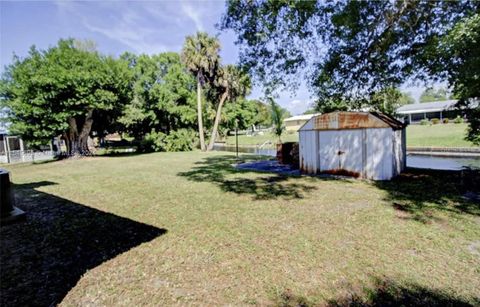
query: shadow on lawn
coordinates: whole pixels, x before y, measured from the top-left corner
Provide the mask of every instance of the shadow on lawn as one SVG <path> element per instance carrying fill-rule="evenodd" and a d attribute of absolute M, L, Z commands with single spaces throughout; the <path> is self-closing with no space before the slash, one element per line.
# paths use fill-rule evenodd
<path fill-rule="evenodd" d="M 347 296 L 332 300 L 322 306 L 352 307 L 357 306 L 362 306 L 366 307 L 373 306 L 436 306 L 440 307 L 447 306 L 477 306 L 480 302 L 478 298 L 471 297 L 468 301 L 462 298 L 456 297 L 455 295 L 438 290 L 428 288 L 414 284 L 408 284 L 400 285 L 394 281 L 377 279 L 373 289 L 365 289 L 359 292 L 351 291 L 354 293 Z M 319 306 L 306 297 L 294 295 L 289 291 L 285 291 L 275 301 L 275 305 L 284 307 L 297 306 L 307 307 L 310 306 Z"/>
<path fill-rule="evenodd" d="M 474 215 L 480 215 L 480 202 L 467 199 L 461 196 L 467 193 L 480 192 L 480 173 L 477 171 L 467 171 L 463 172 L 455 171 L 444 171 L 411 169 L 407 169 L 407 171 L 394 179 L 390 181 L 379 181 L 374 183 L 378 188 L 388 191 L 387 199 L 399 213 L 399 216 L 404 219 L 412 219 L 424 223 L 429 223 L 435 219 L 433 212 L 438 210 L 442 211 Z"/>
<path fill-rule="evenodd" d="M 138 245 L 152 240 L 165 233 L 166 229 L 161 229 L 81 205 L 62 198 L 35 190 L 43 186 L 55 184 L 51 182 L 39 182 L 30 184 L 14 185 L 17 206 L 27 212 L 27 220 L 24 222 L 0 227 L 1 300 L 0 306 L 22 306 L 26 305 L 43 306 L 55 305 L 60 302 L 86 271 Z"/>
<path fill-rule="evenodd" d="M 249 194 L 258 200 L 281 198 L 294 199 L 303 198 L 303 193 L 315 190 L 314 186 L 307 185 L 300 183 L 296 183 L 288 179 L 293 177 L 272 173 L 264 173 L 266 176 L 251 178 L 243 178 L 240 174 L 250 172 L 259 174 L 263 173 L 247 170 L 241 170 L 237 169 L 232 165 L 238 162 L 234 156 L 229 155 L 223 156 L 214 156 L 208 157 L 196 163 L 196 166 L 189 171 L 177 174 L 183 176 L 193 181 L 204 182 L 211 182 L 217 184 L 224 192 L 232 192 L 238 194 Z M 241 161 L 255 160 L 255 157 L 249 156 L 240 156 Z M 234 175 L 236 174 L 240 176 L 232 178 L 228 175 Z"/>

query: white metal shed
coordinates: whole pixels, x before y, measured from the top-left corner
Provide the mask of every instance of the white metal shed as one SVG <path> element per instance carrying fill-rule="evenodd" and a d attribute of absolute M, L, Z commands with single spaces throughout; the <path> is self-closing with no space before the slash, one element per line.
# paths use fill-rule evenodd
<path fill-rule="evenodd" d="M 388 180 L 402 172 L 406 166 L 406 140 L 405 125 L 399 121 L 382 113 L 370 112 L 334 112 L 313 117 L 299 129 L 299 161 L 302 172 L 310 174 L 326 173 L 343 174 L 376 180 Z"/>

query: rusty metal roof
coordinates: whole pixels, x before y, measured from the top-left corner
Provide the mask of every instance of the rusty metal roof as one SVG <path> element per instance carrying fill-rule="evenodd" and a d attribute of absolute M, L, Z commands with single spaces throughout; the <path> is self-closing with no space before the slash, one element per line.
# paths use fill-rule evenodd
<path fill-rule="evenodd" d="M 399 130 L 404 128 L 405 124 L 385 114 L 377 112 L 341 112 L 340 111 L 320 115 L 313 118 L 313 130 L 333 130 L 350 129 L 373 128 L 391 128 L 394 130 Z"/>
<path fill-rule="evenodd" d="M 393 130 L 400 130 L 406 127 L 407 125 L 398 120 L 391 116 L 384 113 L 376 112 L 371 112 L 369 113 L 387 123 Z"/>

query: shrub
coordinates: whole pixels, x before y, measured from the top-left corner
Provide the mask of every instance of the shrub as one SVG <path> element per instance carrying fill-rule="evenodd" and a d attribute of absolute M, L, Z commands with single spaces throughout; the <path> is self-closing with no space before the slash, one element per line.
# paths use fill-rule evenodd
<path fill-rule="evenodd" d="M 176 131 L 171 131 L 168 135 L 164 133 L 160 132 L 153 131 L 145 135 L 138 148 L 140 152 L 154 152 L 166 151 L 170 152 L 175 151 L 191 151 L 195 147 L 197 140 L 196 141 L 197 135 L 193 130 L 184 129 L 180 129 Z"/>
<path fill-rule="evenodd" d="M 449 123 L 449 119 L 448 118 L 444 118 L 443 121 L 444 124 L 448 124 Z"/>
<path fill-rule="evenodd" d="M 186 129 L 180 129 L 176 131 L 172 131 L 169 135 L 166 136 L 165 141 L 165 151 L 189 151 L 193 150 L 196 144 L 196 140 L 197 136 L 195 131 Z"/>
<path fill-rule="evenodd" d="M 454 120 L 454 122 L 455 124 L 459 124 L 463 123 L 463 118 L 462 118 L 459 116 L 457 116 Z"/>
<path fill-rule="evenodd" d="M 138 151 L 143 152 L 145 152 L 164 151 L 166 134 L 165 134 L 161 132 L 152 131 L 152 132 L 146 134 L 143 139 L 140 143 L 138 147 Z"/>
<path fill-rule="evenodd" d="M 431 118 L 431 123 L 435 125 L 436 124 L 437 124 L 441 121 L 437 118 L 433 118 L 432 120 Z"/>
<path fill-rule="evenodd" d="M 422 119 L 420 122 L 421 125 L 428 125 L 429 123 L 430 122 L 426 119 Z"/>

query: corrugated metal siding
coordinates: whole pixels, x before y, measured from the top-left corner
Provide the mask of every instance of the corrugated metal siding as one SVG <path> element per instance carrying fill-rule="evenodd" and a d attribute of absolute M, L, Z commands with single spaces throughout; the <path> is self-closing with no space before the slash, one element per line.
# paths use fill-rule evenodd
<path fill-rule="evenodd" d="M 317 133 L 316 131 L 311 130 L 309 131 L 299 131 L 300 161 L 300 169 L 304 172 L 308 174 L 315 174 L 318 168 L 317 165 L 318 158 Z"/>
<path fill-rule="evenodd" d="M 315 121 L 314 118 L 316 117 L 313 117 L 313 118 L 307 121 L 299 130 L 299 131 L 314 130 L 314 125 Z"/>
<path fill-rule="evenodd" d="M 365 173 L 367 178 L 375 180 L 386 180 L 392 178 L 393 174 L 393 145 L 392 141 L 393 133 L 392 129 L 388 128 L 384 129 L 366 129 L 366 141 L 367 145 Z"/>
<path fill-rule="evenodd" d="M 375 180 L 387 180 L 400 173 L 405 169 L 406 157 L 405 129 L 395 130 L 389 126 L 385 128 L 375 127 L 351 129 L 323 130 L 317 130 L 315 116 L 305 124 L 299 131 L 300 153 L 300 166 L 303 173 L 312 174 L 320 172 L 329 172 L 346 171 L 352 175 Z M 335 126 L 335 120 L 329 121 L 329 125 Z"/>
<path fill-rule="evenodd" d="M 335 130 L 350 129 L 373 128 L 385 128 L 390 127 L 386 122 L 375 116 L 369 113 L 355 112 L 335 112 L 323 114 L 313 118 L 315 119 L 314 128 L 317 130 Z"/>
<path fill-rule="evenodd" d="M 320 171 L 325 171 L 346 170 L 357 174 L 361 176 L 363 168 L 362 163 L 362 157 L 363 153 L 362 146 L 362 130 L 358 129 L 355 130 L 319 131 L 319 138 Z"/>
<path fill-rule="evenodd" d="M 394 169 L 393 167 L 394 172 L 393 175 L 395 176 L 401 173 L 405 168 L 406 160 L 405 162 L 406 153 L 404 144 L 403 140 L 404 134 L 404 130 L 396 130 L 398 131 L 394 131 L 393 139 L 394 143 L 393 146 L 394 160 L 393 158 L 394 164 Z"/>

